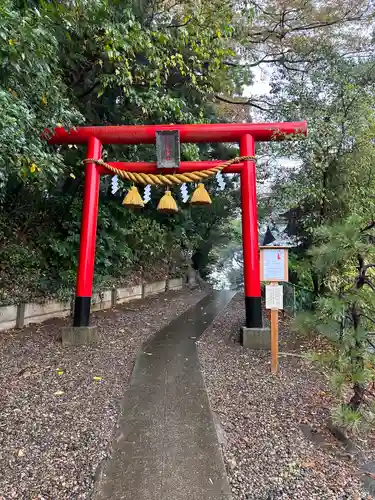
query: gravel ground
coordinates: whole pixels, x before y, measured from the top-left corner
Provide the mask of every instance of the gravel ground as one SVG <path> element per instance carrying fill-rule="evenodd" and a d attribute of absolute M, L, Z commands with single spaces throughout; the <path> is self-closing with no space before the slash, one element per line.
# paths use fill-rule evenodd
<path fill-rule="evenodd" d="M 147 338 L 205 295 L 202 291 L 170 293 L 158 297 L 132 303 L 114 310 L 93 314 L 93 323 L 98 324 L 106 339 L 96 347 L 63 348 L 58 340 L 60 327 L 67 322 L 62 320 L 0 335 L 0 384 L 2 389 L 0 395 L 0 500 L 76 500 L 89 498 L 99 465 L 106 456 L 122 397 L 127 387 L 137 352 Z"/>
<path fill-rule="evenodd" d="M 235 333 L 244 322 L 244 301 L 242 296 L 237 296 L 226 310 L 217 318 L 198 343 L 199 355 L 215 417 L 219 421 L 224 457 L 234 500 L 241 499 L 256 499 L 261 500 L 282 499 L 311 500 L 350 499 L 354 500 L 374 498 L 362 490 L 357 464 L 326 429 L 325 422 L 329 414 L 330 395 L 323 379 L 298 354 L 310 348 L 309 341 L 290 334 L 284 322 L 280 329 L 280 351 L 289 354 L 280 356 L 280 375 L 274 378 L 270 373 L 270 353 L 245 349 L 237 344 L 227 344 L 226 340 L 231 332 Z"/>

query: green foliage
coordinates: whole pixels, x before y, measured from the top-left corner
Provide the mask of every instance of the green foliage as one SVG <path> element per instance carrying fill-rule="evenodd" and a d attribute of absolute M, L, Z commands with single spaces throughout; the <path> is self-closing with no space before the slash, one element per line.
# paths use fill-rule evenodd
<path fill-rule="evenodd" d="M 351 409 L 344 405 L 338 405 L 332 412 L 333 422 L 337 425 L 342 426 L 347 428 L 354 433 L 358 433 L 363 427 L 363 418 L 360 412 L 356 410 Z"/>
<path fill-rule="evenodd" d="M 305 66 L 306 72 L 288 74 L 281 72 L 274 82 L 275 118 L 293 120 L 303 117 L 309 121 L 309 135 L 306 140 L 295 143 L 284 143 L 280 145 L 282 154 L 301 159 L 301 167 L 290 171 L 277 179 L 273 193 L 275 210 L 288 211 L 289 230 L 299 238 L 301 244 L 296 253 L 296 258 L 303 268 L 297 269 L 299 285 L 314 289 L 317 295 L 325 289 L 321 276 L 317 276 L 307 252 L 318 236 L 314 231 L 321 225 L 331 224 L 353 215 L 372 220 L 373 207 L 372 198 L 367 197 L 374 183 L 373 163 L 375 151 L 372 139 L 374 132 L 372 74 L 370 62 L 358 63 L 350 59 L 343 59 L 333 48 L 321 50 L 317 63 Z M 366 196 L 369 203 L 361 202 Z"/>
<path fill-rule="evenodd" d="M 332 342 L 332 351 L 316 357 L 328 378 L 340 402 L 339 411 L 335 410 L 336 419 L 348 426 L 351 430 L 356 430 L 360 422 L 366 422 L 372 416 L 368 409 L 368 388 L 375 383 L 375 357 L 372 349 L 371 333 L 374 324 L 375 300 L 371 262 L 375 259 L 372 231 L 358 216 L 351 216 L 346 220 L 335 225 L 323 226 L 314 231 L 316 245 L 310 252 L 316 272 L 323 276 L 326 292 L 316 299 L 314 312 L 297 318 L 296 326 L 302 329 L 318 332 Z M 348 388 L 354 388 L 351 394 Z"/>
<path fill-rule="evenodd" d="M 366 21 L 366 11 L 362 1 L 353 9 L 340 1 L 330 8 L 296 3 L 295 15 L 287 7 L 271 0 L 263 10 L 251 4 L 240 6 L 235 2 L 203 1 L 198 3 L 187 0 L 177 3 L 122 0 L 78 0 L 71 2 L 32 0 L 2 0 L 0 7 L 0 108 L 2 119 L 0 126 L 0 261 L 1 301 L 26 300 L 32 296 L 45 296 L 62 289 L 69 293 L 74 282 L 80 221 L 83 173 L 81 161 L 85 153 L 82 148 L 48 148 L 40 133 L 59 124 L 68 127 L 78 124 L 114 124 L 207 122 L 233 118 L 239 114 L 231 109 L 219 110 L 218 99 L 224 95 L 240 95 L 244 87 L 250 83 L 252 68 L 262 62 L 272 61 L 284 68 L 288 63 L 307 58 L 318 37 L 327 45 L 339 32 L 330 26 L 340 27 L 350 19 Z M 210 209 L 184 209 L 173 219 L 155 213 L 156 193 L 142 216 L 125 212 L 119 203 L 127 185 L 122 182 L 119 196 L 108 194 L 108 181 L 102 180 L 96 261 L 96 285 L 111 278 L 125 279 L 130 270 L 139 267 L 162 272 L 164 266 L 171 270 L 193 255 L 196 266 L 204 275 L 219 256 L 216 250 L 233 238 L 234 230 L 228 221 L 238 217 L 238 183 L 232 179 L 223 193 L 209 183 L 214 202 Z M 228 159 L 238 153 L 233 147 L 185 145 L 182 150 L 183 159 L 214 158 Z M 109 159 L 150 160 L 154 158 L 154 150 L 148 146 L 124 147 L 108 146 L 104 153 Z M 346 94 L 358 102 L 357 108 L 361 113 L 366 104 L 357 92 L 354 80 L 354 87 L 347 86 Z M 311 96 L 299 96 L 300 101 L 317 108 Z M 303 218 L 306 235 L 311 226 Z M 299 101 L 293 98 L 294 114 Z M 316 180 L 317 176 L 308 174 L 307 179 Z M 318 199 L 316 192 L 308 202 Z M 339 41 L 346 47 L 342 33 Z M 317 126 L 317 133 L 327 132 Z"/>
<path fill-rule="evenodd" d="M 67 125 L 83 121 L 83 117 L 68 99 L 68 90 L 61 77 L 61 69 L 59 65 L 59 47 L 57 38 L 51 27 L 51 22 L 47 13 L 30 9 L 22 12 L 14 7 L 14 2 L 5 0 L 0 7 L 0 111 L 2 118 L 0 125 L 0 141 L 2 145 L 0 153 L 0 201 L 5 199 L 6 182 L 12 174 L 27 183 L 40 182 L 44 187 L 52 182 L 56 182 L 63 172 L 63 159 L 61 155 L 49 151 L 41 137 L 41 133 L 44 127 L 51 127 L 61 122 Z"/>
<path fill-rule="evenodd" d="M 292 257 L 292 276 L 296 283 L 315 290 L 314 311 L 302 313 L 296 320 L 295 327 L 304 331 L 313 331 L 329 339 L 332 350 L 315 356 L 337 396 L 338 406 L 333 412 L 337 422 L 354 430 L 372 419 L 371 387 L 375 380 L 374 355 L 370 349 L 371 335 L 375 321 L 375 293 L 373 267 L 375 262 L 374 239 L 374 166 L 375 161 L 374 124 L 373 61 L 371 57 L 360 60 L 349 57 L 345 58 L 332 43 L 319 47 L 314 61 L 304 65 L 304 72 L 280 72 L 273 81 L 273 101 L 276 106 L 275 117 L 293 120 L 305 117 L 309 125 L 309 136 L 304 142 L 280 144 L 279 152 L 300 158 L 300 166 L 283 176 L 274 187 L 275 206 L 288 214 L 288 230 L 298 238 L 300 244 Z"/>
<path fill-rule="evenodd" d="M 4 0 L 0 7 L 0 110 L 3 118 L 0 124 L 0 201 L 2 208 L 0 215 L 0 301 L 4 303 L 54 295 L 69 296 L 74 286 L 80 225 L 83 181 L 82 159 L 85 153 L 82 148 L 49 148 L 40 134 L 60 124 L 67 127 L 77 124 L 112 124 L 201 122 L 215 120 L 215 113 L 209 97 L 216 92 L 233 92 L 239 80 L 246 81 L 247 70 L 224 64 L 226 60 L 236 60 L 233 45 L 232 9 L 229 4 L 203 2 L 199 7 L 189 2 L 173 7 L 167 3 L 138 5 L 125 1 L 79 0 L 75 2 L 37 2 Z M 232 214 L 237 202 L 233 182 L 225 193 L 215 192 L 213 207 L 207 211 L 184 208 L 176 217 L 168 218 L 155 212 L 157 200 L 161 194 L 154 191 L 150 206 L 141 215 L 129 212 L 121 206 L 122 196 L 128 186 L 120 181 L 121 190 L 116 196 L 110 195 L 108 180 L 102 178 L 95 274 L 96 286 L 115 280 L 126 281 L 129 274 L 138 270 L 156 275 L 179 272 L 193 254 L 204 249 L 205 261 L 201 266 L 203 272 L 214 240 Z M 106 147 L 105 155 L 113 159 L 125 157 L 130 160 L 152 160 L 156 153 L 148 146 L 124 147 Z M 229 149 L 183 145 L 182 159 L 196 160 L 200 157 L 230 157 Z"/>

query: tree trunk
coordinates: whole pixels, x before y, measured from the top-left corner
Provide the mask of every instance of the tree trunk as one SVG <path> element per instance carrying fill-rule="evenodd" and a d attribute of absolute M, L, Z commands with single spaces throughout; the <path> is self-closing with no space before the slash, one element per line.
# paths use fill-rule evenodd
<path fill-rule="evenodd" d="M 356 372 L 359 368 L 362 372 L 364 368 L 364 360 L 361 354 L 363 347 L 361 342 L 358 337 L 358 331 L 360 324 L 360 313 L 358 309 L 358 305 L 356 303 L 352 303 L 351 313 L 355 335 L 355 347 L 357 355 L 352 358 L 353 372 Z M 358 410 L 361 405 L 363 401 L 365 392 L 365 386 L 358 382 L 354 382 L 353 389 L 354 393 L 349 402 L 348 406 L 354 410 Z"/>
<path fill-rule="evenodd" d="M 364 398 L 365 391 L 365 387 L 361 384 L 357 382 L 355 382 L 353 386 L 353 389 L 354 393 L 350 400 L 348 405 L 351 409 L 355 411 L 358 410 L 362 403 Z"/>
<path fill-rule="evenodd" d="M 173 263 L 172 262 L 172 249 L 170 249 L 168 253 L 167 271 L 166 280 L 166 291 L 169 291 L 169 286 Z"/>
<path fill-rule="evenodd" d="M 311 271 L 311 278 L 312 278 L 315 300 L 319 295 L 320 287 L 319 278 L 317 274 L 312 270 Z"/>

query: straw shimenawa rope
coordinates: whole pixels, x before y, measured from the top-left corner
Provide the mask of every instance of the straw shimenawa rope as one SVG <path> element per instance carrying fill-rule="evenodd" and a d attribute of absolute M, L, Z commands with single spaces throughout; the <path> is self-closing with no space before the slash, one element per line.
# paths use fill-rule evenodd
<path fill-rule="evenodd" d="M 182 173 L 166 174 L 151 174 L 131 172 L 113 167 L 107 163 L 100 159 L 92 159 L 90 158 L 83 160 L 83 163 L 94 163 L 103 167 L 109 171 L 125 180 L 144 185 L 167 185 L 180 184 L 192 182 L 199 182 L 212 176 L 223 170 L 230 165 L 242 162 L 242 161 L 255 160 L 255 156 L 240 156 L 227 161 L 220 165 L 205 170 Z"/>

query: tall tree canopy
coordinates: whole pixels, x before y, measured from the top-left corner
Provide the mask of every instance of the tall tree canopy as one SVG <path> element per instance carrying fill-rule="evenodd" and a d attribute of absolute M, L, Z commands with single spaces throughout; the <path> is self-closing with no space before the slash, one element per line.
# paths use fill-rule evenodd
<path fill-rule="evenodd" d="M 41 137 L 41 132 L 58 124 L 68 127 L 78 124 L 115 124 L 199 122 L 217 120 L 211 97 L 215 92 L 232 92 L 241 80 L 246 81 L 246 71 L 226 65 L 224 61 L 236 57 L 231 42 L 233 34 L 231 6 L 205 2 L 196 6 L 189 2 L 176 5 L 167 2 L 140 4 L 125 1 L 21 2 L 6 0 L 0 6 L 1 37 L 0 109 L 4 118 L 0 125 L 0 200 L 2 207 L 0 219 L 1 291 L 3 301 L 26 299 L 32 294 L 44 296 L 60 289 L 69 291 L 74 282 L 78 242 L 83 172 L 81 161 L 84 155 L 82 148 L 50 148 Z M 230 180 L 226 193 L 215 193 L 221 200 L 204 221 L 187 207 L 173 221 L 155 213 L 155 198 L 143 214 L 136 216 L 119 207 L 126 184 L 121 184 L 120 193 L 112 196 L 107 179 L 102 179 L 96 269 L 97 283 L 111 278 L 124 279 L 130 271 L 143 266 L 161 273 L 171 256 L 170 248 L 177 248 L 182 257 L 173 256 L 177 264 L 181 259 L 203 249 L 203 241 L 211 231 L 217 231 L 233 213 L 237 196 Z M 214 157 L 226 159 L 237 153 L 221 147 L 185 145 L 182 151 L 183 160 Z M 150 160 L 156 155 L 152 147 L 108 147 L 104 154 L 113 159 Z M 204 248 L 204 263 L 210 249 Z"/>
<path fill-rule="evenodd" d="M 323 45 L 316 52 L 318 57 L 298 71 L 291 72 L 283 68 L 274 73 L 270 102 L 273 116 L 278 119 L 294 119 L 302 113 L 309 121 L 309 137 L 301 143 L 280 145 L 280 151 L 299 158 L 299 166 L 277 177 L 272 187 L 273 208 L 276 212 L 287 211 L 289 231 L 298 238 L 299 245 L 293 253 L 293 278 L 298 285 L 313 289 L 315 297 L 313 312 L 298 317 L 297 326 L 318 331 L 333 340 L 333 349 L 319 358 L 338 395 L 338 405 L 334 413 L 336 420 L 355 429 L 361 424 L 371 425 L 373 417 L 373 403 L 370 388 L 374 382 L 374 359 L 371 336 L 375 317 L 374 248 L 375 207 L 373 194 L 375 179 L 375 118 L 374 114 L 375 94 L 373 70 L 375 63 L 373 55 L 344 57 L 341 48 Z"/>

